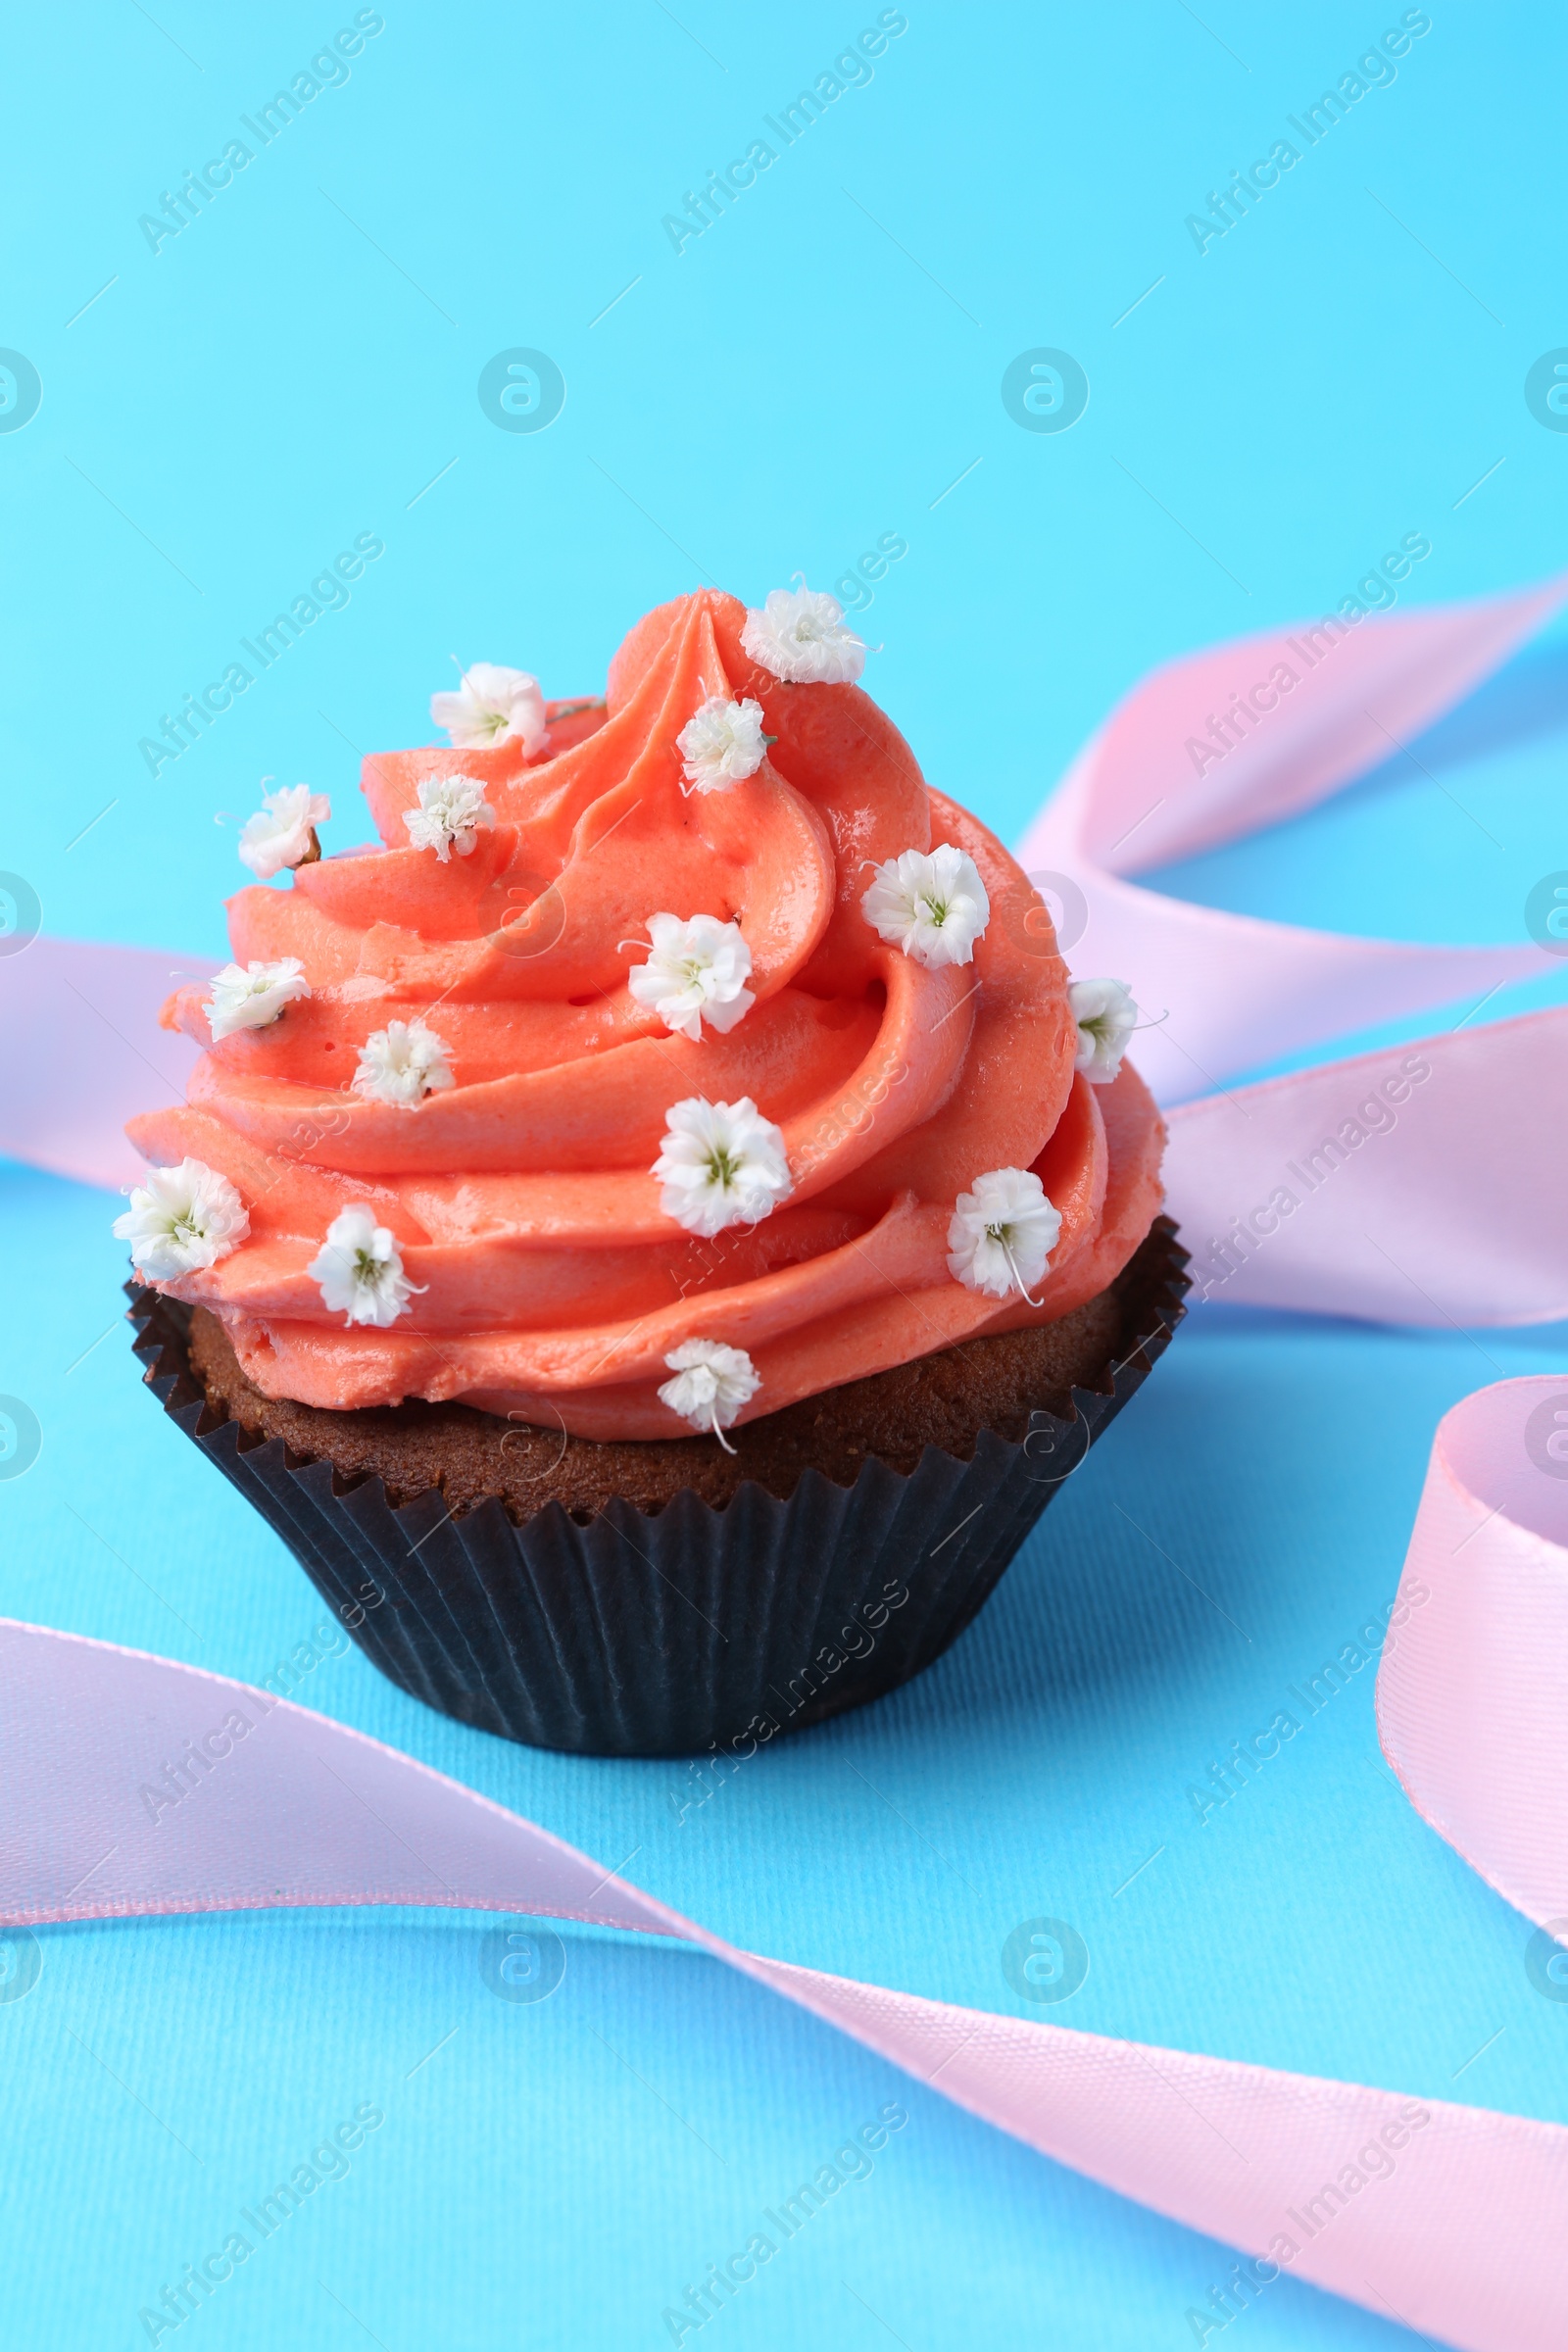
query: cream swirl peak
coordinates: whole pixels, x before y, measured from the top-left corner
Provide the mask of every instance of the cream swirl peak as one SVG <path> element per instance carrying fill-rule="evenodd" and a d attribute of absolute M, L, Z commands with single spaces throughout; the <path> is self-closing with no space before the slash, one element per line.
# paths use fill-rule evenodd
<path fill-rule="evenodd" d="M 242 889 L 228 906 L 236 963 L 298 969 L 308 989 L 260 1026 L 214 1025 L 200 984 L 176 992 L 161 1017 L 204 1044 L 186 1104 L 132 1120 L 131 1139 L 158 1167 L 197 1166 L 230 1186 L 247 1222 L 210 1262 L 154 1275 L 162 1289 L 214 1310 L 261 1390 L 330 1409 L 449 1398 L 594 1438 L 678 1437 L 693 1427 L 690 1367 L 745 1359 L 751 1380 L 723 1393 L 721 1427 L 983 1333 L 1058 1318 L 1103 1288 L 1129 1259 L 1157 1212 L 1161 1123 L 1133 1069 L 1092 1085 L 1062 965 L 1039 899 L 1011 858 L 966 810 L 929 787 L 898 730 L 854 682 L 783 679 L 746 649 L 773 643 L 733 597 L 703 591 L 650 612 L 614 656 L 604 702 L 547 703 L 544 734 L 369 756 L 361 780 L 383 846 L 299 865 L 287 887 Z M 1029 1278 L 1001 1298 L 954 1269 L 950 1227 L 994 1176 L 1051 1248 L 991 1250 Z M 349 1276 L 323 1282 L 318 1265 L 348 1212 L 383 1320 L 344 1320 Z"/>

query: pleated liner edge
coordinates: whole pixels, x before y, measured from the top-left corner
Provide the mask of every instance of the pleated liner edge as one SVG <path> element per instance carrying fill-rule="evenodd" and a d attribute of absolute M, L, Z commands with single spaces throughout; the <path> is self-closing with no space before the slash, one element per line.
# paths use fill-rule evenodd
<path fill-rule="evenodd" d="M 127 1283 L 145 1380 L 172 1420 L 262 1513 L 368 1658 L 402 1690 L 462 1722 L 531 1745 L 585 1754 L 676 1755 L 747 1746 L 883 1696 L 933 1663 L 973 1619 L 1050 1500 L 1148 1375 L 1185 1312 L 1187 1253 L 1162 1216 L 1133 1260 L 1121 1340 L 1104 1388 L 1074 1387 L 1072 1420 L 1036 1407 L 1019 1443 L 983 1429 L 967 1462 L 930 1445 L 907 1476 L 871 1456 L 848 1489 L 808 1468 L 785 1502 L 749 1480 L 717 1510 L 687 1489 L 652 1516 L 617 1497 L 584 1526 L 554 1500 L 518 1527 L 494 1496 L 456 1519 L 433 1489 L 394 1508 L 376 1475 L 354 1482 L 213 1412 L 188 1365 L 188 1308 Z"/>

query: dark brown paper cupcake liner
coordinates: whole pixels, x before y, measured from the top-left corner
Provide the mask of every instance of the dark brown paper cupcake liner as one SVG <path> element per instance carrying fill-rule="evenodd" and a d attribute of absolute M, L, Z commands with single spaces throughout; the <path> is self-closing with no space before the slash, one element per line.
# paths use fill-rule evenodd
<path fill-rule="evenodd" d="M 326 1461 L 304 1459 L 209 1405 L 188 1358 L 189 1309 L 134 1283 L 127 1286 L 145 1381 L 179 1427 L 262 1513 L 373 1663 L 404 1690 L 466 1724 L 536 1746 L 598 1755 L 751 1754 L 762 1741 L 884 1695 L 929 1666 L 971 1621 L 1053 1496 L 1148 1374 L 1183 1315 L 1187 1258 L 1169 1219 L 1159 1218 L 1128 1269 L 1121 1339 L 1098 1385 L 1073 1387 L 1071 1419 L 1036 1407 L 1019 1443 L 982 1429 L 969 1461 L 930 1445 L 907 1476 L 871 1456 L 849 1488 L 808 1468 L 786 1501 L 749 1480 L 716 1510 L 688 1488 L 653 1514 L 617 1497 L 584 1526 L 554 1500 L 518 1526 L 493 1495 L 458 1518 L 433 1489 L 394 1508 L 377 1475 L 346 1483 Z"/>

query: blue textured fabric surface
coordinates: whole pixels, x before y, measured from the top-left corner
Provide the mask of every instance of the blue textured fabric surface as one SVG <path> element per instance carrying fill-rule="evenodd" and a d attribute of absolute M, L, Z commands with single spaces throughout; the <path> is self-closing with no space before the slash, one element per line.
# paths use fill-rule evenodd
<path fill-rule="evenodd" d="M 39 412 L 0 444 L 7 539 L 4 854 L 57 933 L 218 954 L 236 830 L 265 773 L 334 794 L 334 845 L 365 834 L 353 749 L 422 740 L 451 654 L 527 663 L 554 693 L 593 687 L 625 625 L 707 571 L 755 601 L 797 568 L 831 582 L 886 535 L 908 549 L 866 592 L 867 678 L 940 784 L 1012 837 L 1087 730 L 1146 667 L 1193 645 L 1333 607 L 1403 530 L 1432 540 L 1410 599 L 1474 595 L 1549 571 L 1567 441 L 1526 408 L 1525 370 L 1560 335 L 1561 216 L 1546 200 L 1563 33 L 1532 10 L 1445 13 L 1248 216 L 1200 255 L 1184 221 L 1402 12 L 1139 8 L 1109 16 L 926 10 L 678 257 L 660 222 L 879 15 L 621 5 L 585 15 L 402 9 L 156 254 L 137 222 L 347 25 L 291 5 L 232 23 L 169 0 L 98 16 L 67 58 L 52 19 L 15 26 L 7 145 L 15 246 L 0 338 L 39 370 Z M 683 1765 L 571 1760 L 506 1746 L 405 1699 L 336 1636 L 296 1693 L 518 1808 L 743 1944 L 850 1975 L 1020 2015 L 1000 1952 L 1024 1919 L 1071 1920 L 1091 1964 L 1056 2022 L 1568 2121 L 1567 2012 L 1529 1985 L 1525 1924 L 1417 1820 L 1377 1753 L 1370 1660 L 1238 1794 L 1212 1804 L 1209 1767 L 1269 1721 L 1393 1594 L 1436 1418 L 1471 1387 L 1563 1362 L 1564 1330 L 1420 1334 L 1209 1309 L 1195 1318 L 949 1657 L 890 1702 L 760 1754 L 707 1793 Z M 0 2055 L 14 2153 L 0 2185 L 9 2333 L 25 2346 L 171 2342 L 137 2317 L 363 2105 L 385 2119 L 201 2310 L 208 2352 L 280 2344 L 599 2350 L 671 2341 L 662 2312 L 889 2102 L 909 2120 L 709 2327 L 742 2348 L 1047 2340 L 1068 2352 L 1175 2352 L 1232 2256 L 1037 2158 L 706 1958 L 572 1933 L 562 1985 L 540 2003 L 497 1999 L 482 1969 L 488 1921 L 367 1912 L 50 1930 L 31 1989 L 0 1964 Z M 0 1386 L 38 1415 L 40 1456 L 0 1488 L 0 1610 L 260 1681 L 313 1639 L 322 1613 L 292 1559 L 137 1389 L 107 1196 L 8 1166 Z M 1561 819 L 1568 645 L 1552 636 L 1390 767 L 1319 812 L 1154 880 L 1213 905 L 1392 937 L 1514 940 L 1530 886 L 1568 860 Z M 385 555 L 156 780 L 137 748 L 361 532 Z M 1396 2327 L 1281 2277 L 1240 2322 L 1254 2352 L 1413 2341 Z M 1070 433 L 1020 431 L 997 394 L 1004 367 L 1035 346 L 1074 351 L 1092 394 Z M 498 431 L 474 392 L 493 354 L 547 350 L 567 382 L 562 415 L 537 435 Z M 1554 980 L 1494 999 L 1480 1018 L 1564 996 Z"/>

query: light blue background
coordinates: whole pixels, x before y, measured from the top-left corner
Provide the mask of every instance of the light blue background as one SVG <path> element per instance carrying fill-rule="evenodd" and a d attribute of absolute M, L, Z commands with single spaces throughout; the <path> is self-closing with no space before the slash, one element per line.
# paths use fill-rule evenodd
<path fill-rule="evenodd" d="M 915 8 L 874 71 L 678 258 L 660 220 L 837 55 L 876 9 L 387 7 L 384 32 L 194 222 L 154 256 L 136 224 L 355 12 L 103 3 L 13 24 L 3 150 L 10 255 L 0 339 L 37 366 L 43 405 L 0 449 L 6 533 L 4 851 L 59 934 L 220 954 L 235 829 L 267 774 L 332 792 L 334 846 L 364 835 L 355 751 L 422 740 L 452 655 L 523 663 L 555 694 L 590 690 L 638 612 L 709 575 L 754 600 L 798 569 L 831 582 L 884 532 L 909 542 L 864 614 L 873 689 L 940 783 L 1014 838 L 1088 729 L 1153 662 L 1332 606 L 1404 530 L 1431 537 L 1407 603 L 1500 590 L 1557 567 L 1567 444 L 1525 409 L 1525 369 L 1568 337 L 1557 147 L 1565 35 L 1540 9 L 1454 7 L 1249 217 L 1200 258 L 1182 220 L 1400 16 L 1396 7 Z M 1526 1983 L 1527 1927 L 1416 1820 L 1378 1757 L 1369 1670 L 1204 1827 L 1185 1792 L 1392 1595 L 1436 1417 L 1483 1380 L 1562 1364 L 1563 1331 L 1421 1335 L 1207 1309 L 1057 1504 L 975 1627 L 936 1670 L 889 1703 L 763 1754 L 682 1822 L 683 1766 L 569 1760 L 512 1747 L 427 1714 L 350 1651 L 319 1666 L 301 1695 L 517 1807 L 742 1943 L 827 1969 L 1020 2015 L 998 1956 L 1015 1924 L 1048 1913 L 1077 1924 L 1092 1967 L 1058 2022 L 1568 2121 L 1568 2014 Z M 887 2099 L 907 2101 L 909 2127 L 714 2323 L 737 2348 L 1046 2342 L 1069 2352 L 1176 2352 L 1230 2255 L 1040 2160 L 706 1959 L 572 1935 L 562 1988 L 541 2006 L 502 2004 L 482 1984 L 473 1920 L 366 1913 L 51 1931 L 38 1984 L 0 2012 L 10 2143 L 0 2212 L 12 2341 L 130 2347 L 145 2304 L 363 2099 L 385 2107 L 385 2128 L 204 2310 L 207 2346 L 630 2347 L 669 2341 L 659 2314 Z M 43 1423 L 41 1458 L 0 1492 L 0 1609 L 258 1680 L 320 1619 L 301 1572 L 135 1387 L 105 1196 L 15 1168 L 3 1180 L 8 1296 L 0 1379 Z M 1318 814 L 1162 877 L 1164 886 L 1269 916 L 1427 939 L 1519 939 L 1529 885 L 1568 860 L 1562 817 L 1568 650 L 1551 634 L 1423 745 Z M 354 590 L 155 783 L 136 745 L 363 530 L 387 546 Z M 1244 2323 L 1252 2350 L 1407 2342 L 1403 2330 L 1281 2278 Z M 1006 363 L 1040 344 L 1072 351 L 1093 389 L 1069 433 L 1020 431 L 998 396 Z M 551 353 L 568 392 L 548 431 L 501 433 L 475 399 L 480 368 L 513 345 Z M 1555 982 L 1496 999 L 1483 1017 L 1564 994 Z"/>

